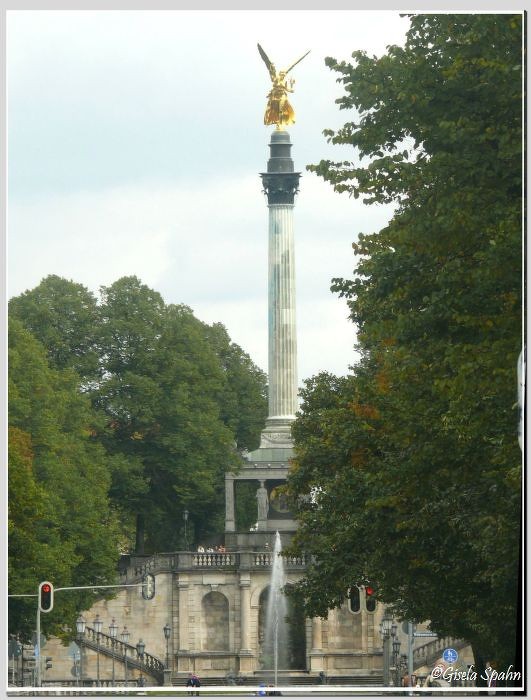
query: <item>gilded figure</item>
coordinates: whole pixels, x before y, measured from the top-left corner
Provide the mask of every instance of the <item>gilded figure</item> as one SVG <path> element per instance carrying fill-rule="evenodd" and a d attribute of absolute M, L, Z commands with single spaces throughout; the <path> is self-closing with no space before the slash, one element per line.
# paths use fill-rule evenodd
<path fill-rule="evenodd" d="M 270 60 L 260 45 L 258 44 L 258 50 L 268 69 L 272 84 L 272 87 L 267 96 L 268 100 L 264 117 L 264 125 L 276 125 L 278 130 L 285 126 L 295 123 L 295 113 L 287 97 L 287 93 L 293 93 L 294 79 L 288 80 L 286 76 L 292 69 L 310 53 L 309 51 L 291 65 L 288 69 L 277 72 L 275 66 Z"/>

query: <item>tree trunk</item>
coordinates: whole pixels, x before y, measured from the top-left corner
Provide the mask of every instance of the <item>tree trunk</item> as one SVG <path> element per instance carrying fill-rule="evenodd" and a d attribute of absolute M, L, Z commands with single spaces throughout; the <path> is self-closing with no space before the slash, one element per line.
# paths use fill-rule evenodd
<path fill-rule="evenodd" d="M 139 555 L 143 555 L 144 553 L 145 523 L 143 513 L 138 513 L 136 517 L 136 534 L 135 549 L 135 553 Z"/>

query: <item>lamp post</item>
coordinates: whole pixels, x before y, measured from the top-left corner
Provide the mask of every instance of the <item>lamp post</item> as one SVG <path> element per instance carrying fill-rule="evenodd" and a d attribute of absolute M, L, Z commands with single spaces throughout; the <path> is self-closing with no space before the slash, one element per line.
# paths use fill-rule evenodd
<path fill-rule="evenodd" d="M 137 642 L 136 647 L 137 655 L 141 663 L 143 663 L 144 654 L 145 648 L 145 643 L 141 640 L 143 639 L 139 639 L 138 644 Z M 142 686 L 144 685 L 144 681 L 143 676 L 141 671 L 138 681 L 138 685 Z"/>
<path fill-rule="evenodd" d="M 97 653 L 97 684 L 100 685 L 100 674 L 99 655 L 99 651 L 100 635 L 102 631 L 103 626 L 103 622 L 100 618 L 99 614 L 97 614 L 93 622 L 93 626 L 96 633 Z"/>
<path fill-rule="evenodd" d="M 79 646 L 80 653 L 79 662 L 79 670 L 78 685 L 82 685 L 82 660 L 83 656 L 82 647 L 82 641 L 85 635 L 86 621 L 80 614 L 76 621 L 76 625 L 77 637 L 80 643 Z"/>
<path fill-rule="evenodd" d="M 109 626 L 109 632 L 112 642 L 112 685 L 115 686 L 115 642 L 118 630 L 118 627 L 116 623 L 115 618 L 113 618 L 111 623 Z"/>
<path fill-rule="evenodd" d="M 392 629 L 392 618 L 388 616 L 387 610 L 384 615 L 380 623 L 380 633 L 383 643 L 383 682 L 385 687 L 389 686 L 390 664 L 390 651 L 389 647 Z M 396 632 L 396 625 L 395 627 L 395 634 Z"/>
<path fill-rule="evenodd" d="M 408 659 L 407 654 L 401 654 L 400 657 L 400 665 L 401 679 L 406 672 L 407 672 L 408 666 Z"/>
<path fill-rule="evenodd" d="M 393 665 L 395 669 L 395 685 L 400 685 L 400 651 L 401 641 L 395 636 L 392 643 L 393 661 Z"/>
<path fill-rule="evenodd" d="M 171 633 L 171 628 L 168 622 L 164 627 L 163 629 L 164 635 L 166 642 L 166 668 L 169 668 L 169 641 Z"/>
<path fill-rule="evenodd" d="M 127 629 L 127 627 L 125 624 L 120 636 L 122 641 L 124 645 L 123 649 L 124 651 L 124 672 L 125 686 L 127 687 L 128 680 L 127 677 L 127 645 L 130 637 L 130 633 Z"/>
<path fill-rule="evenodd" d="M 184 525 L 184 532 L 185 546 L 185 550 L 188 551 L 188 544 L 187 529 L 187 525 L 189 513 L 189 511 L 185 509 L 183 513 Z"/>

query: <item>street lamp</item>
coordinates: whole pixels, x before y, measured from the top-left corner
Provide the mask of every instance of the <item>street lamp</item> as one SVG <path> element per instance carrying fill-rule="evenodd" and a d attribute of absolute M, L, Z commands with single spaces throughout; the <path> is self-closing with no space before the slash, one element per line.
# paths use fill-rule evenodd
<path fill-rule="evenodd" d="M 116 623 L 115 618 L 113 618 L 111 623 L 109 626 L 109 631 L 112 642 L 112 685 L 115 686 L 115 642 L 118 630 L 118 627 Z"/>
<path fill-rule="evenodd" d="M 128 683 L 127 674 L 127 645 L 130 637 L 130 633 L 128 630 L 125 624 L 120 636 L 122 641 L 124 645 L 123 650 L 124 648 L 124 673 L 125 685 L 127 688 L 127 681 Z"/>
<path fill-rule="evenodd" d="M 82 641 L 85 634 L 86 621 L 80 614 L 76 621 L 76 625 L 77 637 L 80 643 L 79 646 L 80 653 L 79 664 L 79 672 L 78 685 L 82 685 L 82 660 L 83 656 L 82 651 Z"/>
<path fill-rule="evenodd" d="M 168 622 L 166 624 L 163 629 L 165 640 L 166 638 L 166 668 L 169 669 L 169 641 L 171 633 L 171 628 Z"/>
<path fill-rule="evenodd" d="M 99 651 L 100 635 L 102 631 L 103 626 L 103 622 L 100 618 L 99 614 L 97 614 L 93 622 L 93 626 L 96 633 L 97 651 L 97 684 L 100 685 L 100 676 L 99 655 Z"/>
<path fill-rule="evenodd" d="M 183 513 L 184 525 L 184 530 L 185 546 L 186 552 L 188 549 L 187 526 L 189 511 L 185 509 Z"/>
<path fill-rule="evenodd" d="M 395 636 L 392 643 L 393 660 L 393 664 L 395 668 L 395 685 L 400 685 L 400 651 L 401 641 Z"/>
<path fill-rule="evenodd" d="M 392 618 L 388 616 L 387 609 L 380 623 L 380 633 L 383 643 L 383 678 L 384 686 L 389 686 L 390 664 L 390 651 L 389 647 L 391 635 L 393 631 Z M 396 635 L 396 624 L 394 631 Z"/>
<path fill-rule="evenodd" d="M 408 655 L 403 653 L 402 655 L 401 653 L 401 672 L 402 676 L 403 676 L 408 673 Z"/>
<path fill-rule="evenodd" d="M 141 640 L 143 639 L 139 639 L 138 643 L 136 645 L 137 655 L 141 663 L 143 663 L 143 660 L 145 648 L 145 643 Z M 138 685 L 142 686 L 144 685 L 144 681 L 143 676 L 141 671 L 140 676 L 138 680 Z"/>

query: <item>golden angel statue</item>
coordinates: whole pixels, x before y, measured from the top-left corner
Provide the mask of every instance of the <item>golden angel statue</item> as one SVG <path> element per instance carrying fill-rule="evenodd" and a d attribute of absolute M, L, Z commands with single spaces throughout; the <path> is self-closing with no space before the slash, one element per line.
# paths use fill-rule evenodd
<path fill-rule="evenodd" d="M 268 100 L 264 117 L 264 125 L 270 125 L 275 124 L 279 130 L 285 125 L 293 124 L 295 121 L 295 114 L 293 109 L 287 98 L 287 92 L 293 92 L 294 79 L 290 79 L 288 85 L 287 74 L 301 61 L 311 52 L 307 52 L 287 69 L 282 71 L 277 72 L 275 67 L 259 44 L 257 44 L 258 50 L 268 69 L 272 83 L 272 87 L 267 96 Z"/>

